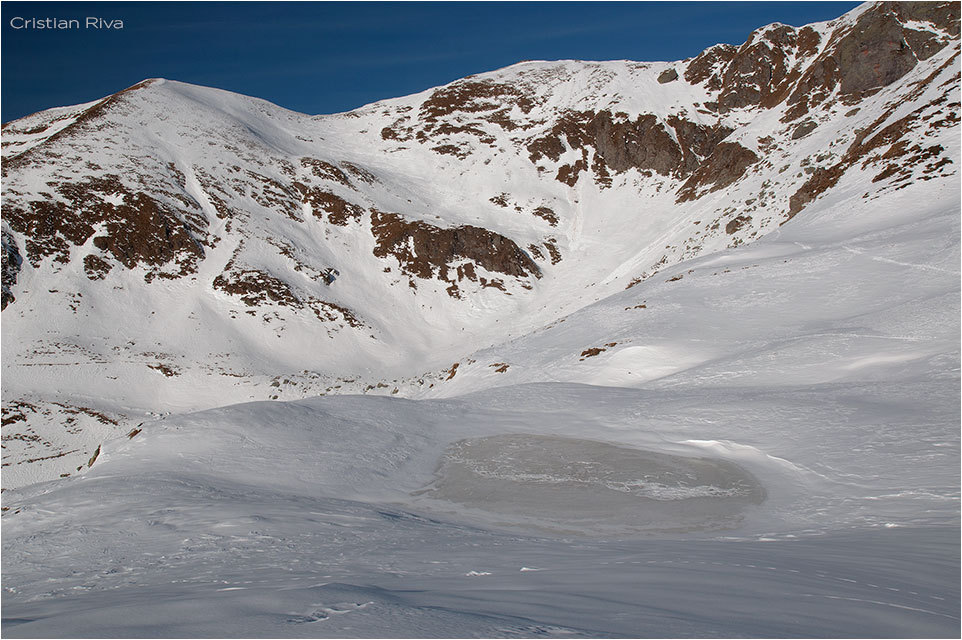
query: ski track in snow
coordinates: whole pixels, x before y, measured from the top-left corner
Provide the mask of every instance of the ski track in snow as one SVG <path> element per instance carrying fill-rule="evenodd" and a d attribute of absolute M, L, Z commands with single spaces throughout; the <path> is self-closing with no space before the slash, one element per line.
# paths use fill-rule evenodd
<path fill-rule="evenodd" d="M 875 261 L 913 268 L 914 269 L 933 271 L 952 274 L 957 276 L 962 275 L 962 272 L 921 264 L 915 264 L 891 259 L 878 256 L 869 256 L 870 259 Z M 846 246 L 841 247 L 851 253 L 862 256 L 867 252 Z"/>

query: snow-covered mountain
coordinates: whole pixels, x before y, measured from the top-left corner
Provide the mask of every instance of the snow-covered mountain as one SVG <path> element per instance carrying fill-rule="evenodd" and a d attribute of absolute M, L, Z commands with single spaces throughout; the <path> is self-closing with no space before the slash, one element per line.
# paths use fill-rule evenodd
<path fill-rule="evenodd" d="M 529 62 L 335 116 L 307 117 L 256 99 L 171 81 L 149 80 L 95 103 L 46 111 L 3 125 L 4 416 L 17 435 L 5 448 L 6 487 L 74 471 L 110 433 L 125 432 L 152 413 L 181 412 L 254 399 L 290 399 L 324 393 L 441 394 L 455 374 L 494 365 L 471 354 L 549 327 L 569 314 L 658 275 L 683 276 L 682 262 L 756 241 L 795 217 L 853 197 L 883 198 L 918 183 L 930 194 L 957 180 L 958 16 L 953 4 L 867 5 L 835 21 L 798 28 L 777 24 L 757 30 L 742 47 L 720 45 L 681 63 Z M 617 339 L 571 343 L 561 361 Z M 555 377 L 559 365 L 538 357 L 536 379 Z M 653 313 L 634 323 L 643 332 Z"/>
<path fill-rule="evenodd" d="M 3 355 L 4 615 L 16 635 L 434 635 L 950 635 L 958 631 L 960 84 L 958 3 L 868 3 L 830 23 L 759 28 L 740 48 L 722 44 L 679 62 L 526 62 L 343 114 L 311 117 L 232 93 L 154 78 L 94 103 L 43 111 L 3 126 Z M 629 539 L 649 535 L 643 551 Z"/>

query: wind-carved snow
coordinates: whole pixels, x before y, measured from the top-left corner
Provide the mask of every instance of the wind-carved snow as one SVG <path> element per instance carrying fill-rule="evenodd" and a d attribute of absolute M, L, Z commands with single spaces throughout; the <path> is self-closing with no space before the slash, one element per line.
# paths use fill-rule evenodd
<path fill-rule="evenodd" d="M 154 421 L 130 438 L 110 442 L 87 474 L 4 494 L 4 637 L 99 635 L 146 636 L 501 636 L 654 637 L 729 635 L 779 637 L 798 632 L 801 619 L 810 635 L 952 637 L 958 629 L 957 488 L 945 481 L 958 469 L 958 430 L 948 434 L 958 382 L 926 378 L 914 385 L 877 383 L 779 389 L 757 387 L 639 390 L 560 384 L 516 385 L 445 401 L 346 396 L 243 405 Z"/>

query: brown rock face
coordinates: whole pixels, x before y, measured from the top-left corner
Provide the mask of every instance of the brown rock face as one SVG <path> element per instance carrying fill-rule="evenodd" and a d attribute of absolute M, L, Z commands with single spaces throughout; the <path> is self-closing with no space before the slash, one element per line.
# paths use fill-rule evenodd
<path fill-rule="evenodd" d="M 430 279 L 437 275 L 443 281 L 452 282 L 455 287 L 448 292 L 457 298 L 457 282 L 465 278 L 476 280 L 475 264 L 489 271 L 519 278 L 540 277 L 540 270 L 530 257 L 511 240 L 501 235 L 479 227 L 463 226 L 452 228 L 441 228 L 419 221 L 410 221 L 395 213 L 386 213 L 374 210 L 371 217 L 372 229 L 376 242 L 374 254 L 382 259 L 392 255 L 398 260 L 404 273 L 422 279 Z M 463 259 L 471 262 L 455 269 L 450 264 Z"/>
<path fill-rule="evenodd" d="M 630 121 L 625 113 L 613 114 L 608 110 L 599 112 L 567 112 L 549 132 L 528 144 L 529 157 L 535 164 L 543 158 L 558 161 L 567 147 L 582 150 L 582 158 L 571 165 L 562 165 L 556 179 L 571 186 L 575 184 L 581 171 L 588 170 L 588 153 L 592 148 L 596 154 L 592 166 L 599 182 L 610 184 L 609 169 L 617 173 L 633 168 L 662 175 L 687 176 L 699 165 L 703 157 L 709 155 L 718 143 L 731 133 L 732 129 L 718 125 L 710 126 L 692 122 L 677 116 L 671 116 L 665 121 L 651 114 L 641 115 Z"/>
<path fill-rule="evenodd" d="M 681 142 L 681 148 L 684 158 L 678 174 L 682 176 L 687 175 L 696 169 L 706 157 L 710 156 L 716 147 L 734 130 L 726 126 L 718 124 L 709 126 L 692 122 L 677 116 L 670 116 L 666 122 L 673 128 L 676 138 Z"/>
<path fill-rule="evenodd" d="M 763 38 L 755 34 L 735 53 L 722 78 L 722 89 L 717 101 L 717 107 L 721 112 L 759 104 L 775 91 L 788 76 L 788 53 L 794 49 L 797 43 L 797 34 L 794 28 L 782 25 L 765 33 Z"/>
<path fill-rule="evenodd" d="M 473 114 L 496 111 L 506 106 L 517 105 L 525 114 L 534 107 L 534 102 L 522 91 L 514 85 L 494 82 L 489 80 L 481 81 L 466 79 L 435 91 L 428 100 L 423 103 L 421 109 L 422 119 L 430 121 L 456 113 Z"/>
<path fill-rule="evenodd" d="M 515 107 L 527 115 L 538 101 L 521 86 L 509 83 L 501 83 L 490 80 L 478 80 L 470 77 L 434 91 L 422 104 L 415 120 L 399 111 L 400 116 L 391 126 L 382 128 L 381 137 L 386 140 L 406 141 L 414 139 L 423 144 L 432 144 L 429 148 L 436 153 L 464 159 L 473 151 L 473 147 L 465 142 L 462 133 L 475 138 L 482 144 L 494 147 L 495 139 L 491 134 L 492 125 L 508 132 L 522 126 L 510 116 Z"/>
<path fill-rule="evenodd" d="M 340 168 L 328 162 L 314 158 L 308 157 L 304 157 L 300 159 L 302 167 L 309 169 L 314 176 L 322 180 L 337 182 L 346 186 L 354 188 L 346 173 Z"/>
<path fill-rule="evenodd" d="M 2 235 L 2 298 L 0 298 L 0 310 L 5 309 L 7 305 L 16 299 L 12 292 L 12 287 L 16 284 L 18 276 L 22 266 L 23 260 L 15 240 L 10 234 L 4 232 Z"/>
<path fill-rule="evenodd" d="M 182 275 L 192 271 L 197 260 L 203 257 L 203 249 L 190 228 L 155 200 L 144 194 L 135 194 L 125 203 L 114 208 L 116 217 L 106 221 L 106 235 L 95 237 L 93 242 L 96 247 L 112 255 L 126 267 L 131 268 L 141 263 L 160 265 L 176 260 L 182 251 L 189 257 L 182 264 Z"/>
<path fill-rule="evenodd" d="M 721 77 L 727 64 L 736 56 L 737 48 L 726 44 L 720 44 L 705 50 L 690 62 L 684 74 L 685 79 L 691 84 L 699 84 L 706 83 L 706 87 L 710 90 L 716 90 L 721 89 L 722 85 Z"/>
<path fill-rule="evenodd" d="M 213 282 L 213 287 L 226 293 L 237 296 L 248 306 L 255 306 L 271 302 L 283 305 L 297 307 L 301 306 L 301 302 L 293 291 L 286 283 L 264 271 L 253 269 L 236 269 L 231 264 L 225 272 L 215 278 Z"/>
<path fill-rule="evenodd" d="M 718 144 L 711 156 L 695 171 L 678 192 L 677 202 L 684 202 L 696 199 L 706 192 L 713 192 L 732 184 L 744 174 L 748 167 L 759 160 L 758 156 L 752 151 L 736 143 L 723 142 Z"/>
<path fill-rule="evenodd" d="M 958 2 L 885 2 L 881 4 L 882 10 L 892 11 L 903 21 L 911 20 L 928 22 L 954 36 L 960 36 L 960 7 Z"/>
<path fill-rule="evenodd" d="M 321 218 L 323 212 L 327 212 L 327 218 L 330 223 L 341 226 L 347 226 L 350 221 L 359 222 L 364 211 L 363 207 L 349 202 L 332 192 L 316 187 L 311 187 L 299 182 L 294 182 L 293 187 L 300 195 L 303 202 L 310 205 L 316 217 Z"/>
<path fill-rule="evenodd" d="M 834 54 L 840 74 L 840 89 L 843 94 L 852 94 L 886 86 L 894 82 L 913 69 L 917 63 L 917 58 L 904 39 L 902 25 L 892 13 L 871 11 L 858 21 L 852 31 L 837 43 Z"/>
<path fill-rule="evenodd" d="M 99 280 L 105 278 L 107 274 L 111 271 L 113 265 L 94 254 L 88 254 L 84 259 L 84 269 L 85 273 L 90 280 Z"/>
<path fill-rule="evenodd" d="M 435 90 L 423 103 L 417 113 L 408 113 L 411 107 L 399 109 L 393 122 L 380 131 L 381 139 L 400 142 L 415 140 L 440 155 L 450 155 L 460 160 L 466 158 L 475 151 L 477 143 L 494 148 L 496 140 L 494 133 L 500 130 L 509 131 L 530 126 L 517 119 L 515 109 L 527 115 L 541 100 L 520 83 L 507 83 L 469 77 Z"/>
<path fill-rule="evenodd" d="M 349 309 L 331 302 L 321 300 L 313 296 L 300 295 L 286 282 L 260 269 L 247 269 L 239 267 L 231 261 L 227 266 L 224 272 L 216 277 L 213 282 L 213 287 L 230 295 L 236 296 L 249 307 L 255 307 L 271 304 L 297 309 L 309 309 L 319 321 L 358 328 L 366 325 Z M 253 309 L 247 313 L 255 314 Z"/>
<path fill-rule="evenodd" d="M 681 165 L 685 155 L 679 145 L 675 143 L 668 131 L 666 124 L 654 115 L 641 115 L 633 122 L 626 119 L 613 118 L 610 112 L 604 111 L 599 113 L 589 121 L 587 131 L 598 154 L 613 171 L 621 172 L 633 167 L 645 170 L 651 170 L 663 175 L 669 175 Z"/>
<path fill-rule="evenodd" d="M 677 80 L 679 76 L 677 70 L 673 68 L 664 71 L 658 76 L 657 81 L 662 84 L 665 84 Z"/>
<path fill-rule="evenodd" d="M 850 30 L 835 35 L 835 39 L 811 65 L 798 82 L 787 102 L 794 107 L 786 114 L 789 120 L 805 114 L 808 108 L 825 100 L 837 85 L 842 95 L 857 96 L 892 84 L 914 68 L 920 60 L 929 58 L 948 44 L 948 39 L 927 31 L 918 31 L 904 26 L 902 22 L 914 20 L 926 22 L 957 37 L 959 31 L 959 4 L 955 2 L 913 2 L 877 4 L 861 15 Z"/>
<path fill-rule="evenodd" d="M 13 230 L 26 235 L 26 256 L 35 267 L 46 257 L 51 256 L 59 262 L 68 262 L 71 246 L 84 245 L 96 232 L 97 225 L 105 230 L 93 240 L 93 245 L 129 268 L 139 265 L 159 268 L 148 275 L 166 275 L 158 269 L 175 262 L 181 275 L 194 272 L 197 261 L 204 256 L 203 244 L 207 241 L 206 220 L 196 202 L 182 203 L 183 207 L 165 203 L 147 193 L 130 191 L 116 176 L 107 176 L 76 183 L 50 183 L 60 199 L 34 201 L 4 201 L 3 216 Z"/>
<path fill-rule="evenodd" d="M 718 91 L 718 98 L 704 106 L 721 113 L 736 109 L 759 105 L 767 108 L 778 104 L 784 100 L 801 74 L 796 62 L 792 67 L 792 56 L 803 59 L 816 51 L 820 42 L 820 36 L 814 29 L 807 27 L 800 29 L 784 25 L 775 25 L 752 33 L 748 40 L 738 49 L 729 45 L 720 45 L 707 50 L 690 63 L 685 75 L 686 79 L 693 84 L 704 84 L 710 91 Z"/>
<path fill-rule="evenodd" d="M 814 105 L 824 102 L 836 87 L 845 96 L 856 96 L 891 84 L 913 69 L 919 61 L 929 58 L 948 44 L 948 38 L 925 29 L 917 30 L 904 25 L 910 21 L 927 22 L 954 37 L 959 34 L 959 2 L 883 2 L 872 7 L 861 15 L 853 26 L 833 34 L 824 50 L 814 59 L 821 43 L 819 34 L 810 27 L 798 29 L 781 24 L 755 31 L 743 46 L 716 45 L 690 61 L 684 75 L 689 84 L 702 84 L 709 90 L 718 92 L 717 100 L 704 104 L 708 108 L 720 113 L 752 106 L 773 107 L 785 101 L 791 106 L 786 120 L 793 120 L 803 115 Z"/>
<path fill-rule="evenodd" d="M 841 159 L 830 167 L 817 169 L 789 200 L 789 220 L 823 192 L 835 186 L 847 170 L 858 164 L 864 169 L 872 165 L 883 165 L 882 171 L 874 177 L 873 182 L 891 179 L 895 182 L 908 179 L 914 169 L 921 169 L 923 173 L 931 176 L 944 174 L 951 159 L 940 157 L 944 149 L 939 145 L 924 147 L 918 144 L 910 145 L 904 138 L 908 132 L 923 126 L 933 129 L 957 126 L 959 122 L 958 103 L 947 104 L 947 99 L 943 96 L 890 123 L 885 124 L 899 106 L 898 104 L 891 107 L 871 124 L 860 131 Z M 943 66 L 917 85 L 916 91 L 921 92 L 943 68 L 956 63 L 958 54 L 947 61 Z"/>
<path fill-rule="evenodd" d="M 729 235 L 733 234 L 747 224 L 751 222 L 751 217 L 740 215 L 727 223 L 725 229 L 726 233 Z"/>
<path fill-rule="evenodd" d="M 809 120 L 801 123 L 794 129 L 791 138 L 795 140 L 799 139 L 809 134 L 817 128 L 817 123 Z"/>

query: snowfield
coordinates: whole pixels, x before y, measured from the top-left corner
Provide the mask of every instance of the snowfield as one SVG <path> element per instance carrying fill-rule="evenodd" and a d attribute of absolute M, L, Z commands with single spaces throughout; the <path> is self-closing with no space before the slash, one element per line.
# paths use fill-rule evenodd
<path fill-rule="evenodd" d="M 660 277 L 586 308 L 555 329 L 507 344 L 496 356 L 511 363 L 509 384 L 447 398 L 324 397 L 291 402 L 257 402 L 146 422 L 135 436 L 106 442 L 95 465 L 82 476 L 27 487 L 4 495 L 4 634 L 10 637 L 91 636 L 236 637 L 747 636 L 954 637 L 959 630 L 959 400 L 958 353 L 958 209 L 932 205 L 912 209 L 845 208 L 847 235 L 822 221 L 787 225 L 777 237 L 688 264 L 695 273 L 667 285 Z M 620 385 L 516 381 L 526 371 L 566 376 L 561 362 L 540 369 L 532 354 L 548 359 L 565 339 L 579 346 L 596 334 L 633 342 L 628 356 L 605 352 L 582 362 L 597 380 L 611 381 L 652 360 L 681 363 L 677 371 Z M 457 373 L 481 388 L 487 371 Z"/>
<path fill-rule="evenodd" d="M 923 379 L 912 385 L 877 383 L 820 386 L 643 391 L 556 383 L 513 386 L 450 400 L 332 397 L 286 403 L 253 403 L 153 423 L 132 439 L 105 447 L 104 459 L 82 477 L 18 490 L 4 527 L 4 634 L 10 637 L 93 636 L 227 637 L 762 636 L 951 637 L 959 624 L 956 436 L 951 430 L 956 386 Z M 449 443 L 489 437 L 547 439 L 578 444 L 609 472 L 642 478 L 656 460 L 701 462 L 752 474 L 765 489 L 765 500 L 749 500 L 742 523 L 732 523 L 724 495 L 658 495 L 653 501 L 616 491 L 620 502 L 594 494 L 597 521 L 587 522 L 570 481 L 542 482 L 543 459 L 512 455 L 514 493 L 506 488 L 493 497 L 486 482 L 434 475 Z M 702 530 L 673 533 L 646 531 L 648 514 L 671 517 L 689 528 L 695 515 Z M 626 453 L 636 446 L 663 455 L 642 454 L 640 463 Z"/>

